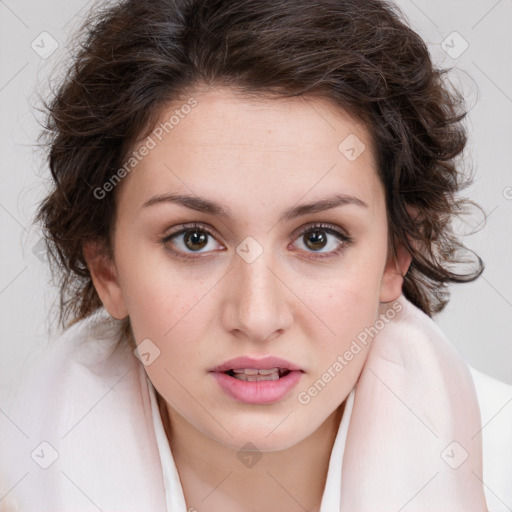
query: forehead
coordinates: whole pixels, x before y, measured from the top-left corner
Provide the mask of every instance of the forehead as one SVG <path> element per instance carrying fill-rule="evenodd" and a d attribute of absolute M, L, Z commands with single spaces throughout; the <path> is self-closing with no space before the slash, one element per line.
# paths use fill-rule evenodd
<path fill-rule="evenodd" d="M 163 109 L 152 133 L 134 149 L 139 152 L 145 146 L 150 147 L 123 184 L 123 195 L 128 195 L 132 203 L 142 204 L 149 196 L 169 192 L 180 192 L 221 199 L 247 211 L 255 201 L 257 207 L 296 202 L 306 196 L 309 201 L 336 192 L 357 196 L 372 206 L 382 198 L 383 192 L 376 170 L 376 165 L 369 133 L 365 126 L 328 101 L 310 97 L 285 98 L 244 98 L 231 89 L 217 88 L 172 102 Z"/>

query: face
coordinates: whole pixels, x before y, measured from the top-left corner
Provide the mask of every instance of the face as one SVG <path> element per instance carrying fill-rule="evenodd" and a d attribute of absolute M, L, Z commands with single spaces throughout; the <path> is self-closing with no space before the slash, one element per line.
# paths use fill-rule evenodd
<path fill-rule="evenodd" d="M 113 257 L 108 271 L 90 259 L 95 286 L 108 311 L 117 319 L 129 315 L 136 343 L 144 342 L 155 360 L 145 368 L 157 391 L 167 402 L 171 418 L 178 417 L 220 444 L 238 449 L 250 440 L 263 451 L 288 448 L 311 435 L 332 415 L 356 383 L 370 346 L 360 344 L 360 351 L 340 367 L 338 363 L 360 333 L 378 320 L 380 305 L 399 297 L 402 281 L 396 260 L 388 255 L 388 231 L 384 190 L 377 176 L 376 164 L 367 130 L 341 110 L 320 99 L 243 99 L 228 89 L 213 89 L 194 96 L 197 104 L 170 129 L 152 133 L 140 146 L 152 147 L 118 187 Z M 181 103 L 162 111 L 162 123 L 169 119 Z M 229 361 L 241 357 L 253 358 L 245 361 Z M 255 369 L 266 370 L 254 378 Z"/>

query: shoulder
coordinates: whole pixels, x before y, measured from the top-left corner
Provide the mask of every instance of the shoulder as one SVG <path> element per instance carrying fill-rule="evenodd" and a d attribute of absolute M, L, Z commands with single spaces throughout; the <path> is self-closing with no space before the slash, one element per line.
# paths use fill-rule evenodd
<path fill-rule="evenodd" d="M 22 415 L 26 414 L 33 417 L 35 413 L 41 414 L 51 406 L 55 406 L 56 412 L 64 409 L 64 405 L 73 402 L 74 413 L 78 413 L 82 397 L 88 398 L 96 396 L 107 387 L 113 384 L 129 371 L 138 368 L 135 359 L 126 346 L 118 343 L 120 334 L 119 321 L 112 319 L 103 308 L 90 316 L 76 323 L 66 330 L 50 339 L 42 346 L 38 347 L 21 370 L 21 383 L 16 392 L 16 399 L 12 409 Z"/>
<path fill-rule="evenodd" d="M 94 315 L 75 324 L 43 347 L 24 369 L 22 383 L 16 393 L 16 399 L 7 411 L 10 421 L 0 437 L 0 450 L 2 454 L 0 478 L 22 510 L 87 510 L 90 504 L 63 475 L 74 475 L 84 487 L 91 490 L 90 499 L 96 503 L 102 503 L 102 509 L 137 510 L 158 509 L 161 504 L 160 489 L 161 476 L 158 470 L 158 457 L 151 418 L 151 407 L 144 368 L 127 345 L 118 345 L 120 331 L 119 322 L 111 318 L 103 309 Z M 122 494 L 122 489 L 130 488 L 138 498 Z M 22 484 L 13 488 L 22 475 L 26 475 Z"/>
<path fill-rule="evenodd" d="M 483 477 L 488 505 L 491 512 L 512 509 L 512 385 L 506 384 L 470 367 L 478 398 L 482 421 L 482 429 L 477 435 L 482 435 L 483 451 Z"/>
<path fill-rule="evenodd" d="M 512 386 L 470 367 L 471 372 L 475 386 L 482 416 L 482 432 L 493 430 L 497 432 L 508 433 L 508 436 L 502 435 L 502 440 L 512 444 Z"/>

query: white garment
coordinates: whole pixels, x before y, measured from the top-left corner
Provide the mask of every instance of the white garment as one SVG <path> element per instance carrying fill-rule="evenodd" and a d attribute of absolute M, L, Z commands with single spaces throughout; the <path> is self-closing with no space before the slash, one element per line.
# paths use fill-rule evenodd
<path fill-rule="evenodd" d="M 2 485 L 0 511 L 18 510 L 8 503 L 14 499 L 22 512 L 138 511 L 187 512 L 179 477 L 163 428 L 153 388 L 143 367 L 129 350 L 112 351 L 116 323 L 103 309 L 90 318 L 76 324 L 42 351 L 27 377 L 12 407 L 0 416 L 0 481 Z M 481 432 L 474 432 L 483 439 L 483 478 L 486 501 L 490 512 L 512 511 L 512 387 L 471 369 L 471 373 L 476 387 L 483 425 Z M 357 393 L 356 387 L 349 395 L 331 455 L 321 508 L 321 512 L 339 512 L 343 457 Z M 415 506 L 414 500 L 402 510 L 434 510 Z M 459 453 L 449 450 L 448 455 L 459 457 Z M 363 510 L 380 510 L 378 505 Z M 404 457 L 408 454 L 398 453 L 396 457 Z M 420 497 L 423 489 L 417 488 Z"/>

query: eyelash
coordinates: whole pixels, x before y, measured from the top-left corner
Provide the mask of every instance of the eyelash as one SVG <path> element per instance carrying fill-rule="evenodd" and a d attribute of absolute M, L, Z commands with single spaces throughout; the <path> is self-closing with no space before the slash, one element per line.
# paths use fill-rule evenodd
<path fill-rule="evenodd" d="M 321 260 L 339 255 L 353 242 L 352 238 L 340 232 L 333 226 L 329 224 L 319 223 L 315 223 L 304 228 L 296 235 L 295 239 L 302 237 L 306 233 L 316 229 L 323 231 L 336 237 L 342 242 L 337 248 L 327 253 L 320 253 L 310 252 L 310 254 L 318 254 L 314 256 L 306 256 L 306 258 L 314 260 Z M 211 231 L 206 225 L 195 223 L 181 225 L 178 230 L 163 237 L 159 240 L 169 251 L 179 258 L 190 261 L 205 257 L 206 256 L 190 256 L 183 252 L 173 249 L 167 245 L 172 239 L 191 231 L 197 230 L 206 234 L 210 237 L 215 238 L 214 234 Z"/>

